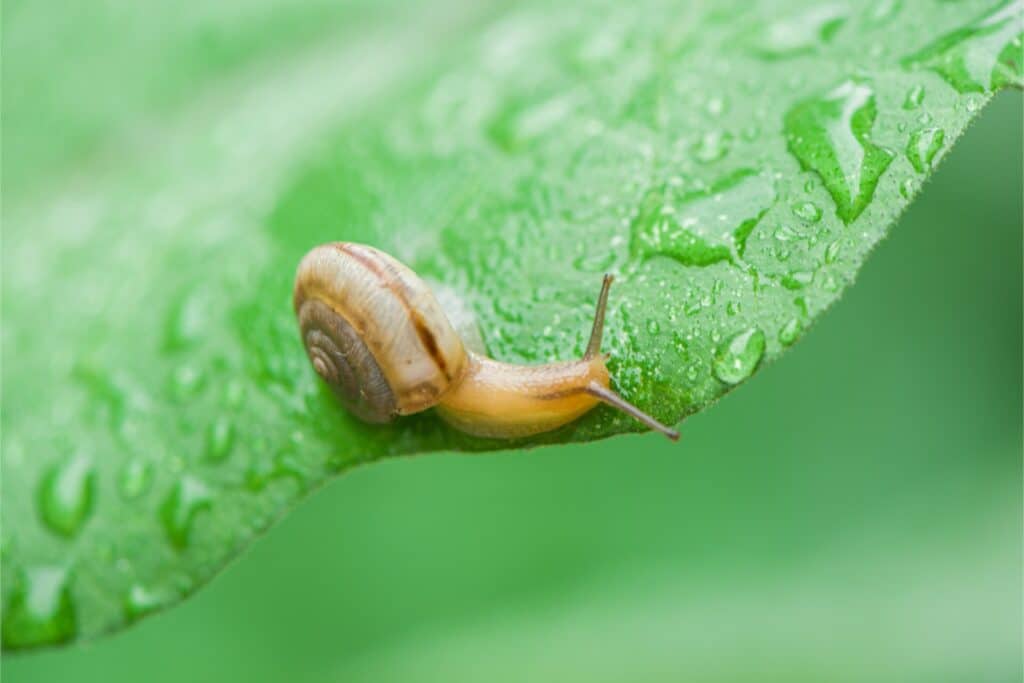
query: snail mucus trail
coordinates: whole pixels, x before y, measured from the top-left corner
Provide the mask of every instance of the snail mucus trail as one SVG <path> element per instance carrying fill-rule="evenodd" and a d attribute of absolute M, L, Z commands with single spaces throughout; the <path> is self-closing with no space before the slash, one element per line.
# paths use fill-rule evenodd
<path fill-rule="evenodd" d="M 680 434 L 626 401 L 611 389 L 606 357 L 600 350 L 611 275 L 604 275 L 589 342 L 582 359 L 529 366 L 500 362 L 466 348 L 426 283 L 400 261 L 370 246 L 340 241 L 315 247 L 301 260 L 295 280 L 293 303 L 310 363 L 352 414 L 367 422 L 382 423 L 433 407 L 445 421 L 461 431 L 482 437 L 515 438 L 551 431 L 576 419 L 601 403 L 610 405 L 675 441 Z"/>

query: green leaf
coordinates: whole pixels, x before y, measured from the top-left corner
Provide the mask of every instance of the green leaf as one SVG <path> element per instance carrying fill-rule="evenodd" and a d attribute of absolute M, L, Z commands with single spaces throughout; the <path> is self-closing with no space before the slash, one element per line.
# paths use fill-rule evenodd
<path fill-rule="evenodd" d="M 669 3 L 488 7 L 450 2 L 413 12 L 395 8 L 308 15 L 283 3 L 220 63 L 196 39 L 211 23 L 228 36 L 246 21 L 200 18 L 176 32 L 140 69 L 132 61 L 133 34 L 83 16 L 75 25 L 83 54 L 117 55 L 98 70 L 76 65 L 50 92 L 5 99 L 4 139 L 21 141 L 4 158 L 5 183 L 3 273 L 3 647 L 20 648 L 92 638 L 180 600 L 207 580 L 298 500 L 339 471 L 386 456 L 445 450 L 483 450 L 587 440 L 639 429 L 635 423 L 602 407 L 558 432 L 514 443 L 467 437 L 425 413 L 384 427 L 361 424 L 345 414 L 312 373 L 299 342 L 290 304 L 291 279 L 303 252 L 331 239 L 368 242 L 391 252 L 429 279 L 494 357 L 528 364 L 580 355 L 602 272 L 616 272 L 605 347 L 617 390 L 667 422 L 675 422 L 711 403 L 791 345 L 838 296 L 934 167 L 997 88 L 1022 82 L 1020 17 L 1013 2 L 912 5 L 889 0 L 861 9 L 804 2 L 717 3 L 679 8 Z M 46 54 L 7 65 L 16 83 L 31 84 L 60 71 Z M 31 46 L 40 11 L 15 4 L 3 35 Z M 116 112 L 102 95 L 126 84 Z M 164 14 L 133 19 L 154 31 Z M 168 76 L 146 92 L 148 70 Z M 62 149 L 84 129 L 89 144 Z M 80 91 L 83 75 L 96 79 L 95 91 Z"/>

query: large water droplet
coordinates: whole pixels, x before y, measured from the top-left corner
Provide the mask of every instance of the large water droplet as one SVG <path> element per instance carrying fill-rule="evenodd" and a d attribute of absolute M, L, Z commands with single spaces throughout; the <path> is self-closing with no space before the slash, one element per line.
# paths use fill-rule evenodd
<path fill-rule="evenodd" d="M 1024 81 L 1024 60 L 1021 56 L 1022 29 L 1019 0 L 1007 0 L 961 28 L 941 36 L 921 50 L 903 59 L 902 64 L 909 68 L 925 68 L 936 72 L 960 92 L 982 92 L 1008 85 L 1021 85 Z"/>
<path fill-rule="evenodd" d="M 907 158 L 918 172 L 924 173 L 930 170 L 935 156 L 942 147 L 944 140 L 944 131 L 936 126 L 916 131 L 910 136 L 906 150 Z"/>
<path fill-rule="evenodd" d="M 811 52 L 821 44 L 830 41 L 842 25 L 845 20 L 847 10 L 838 4 L 820 4 L 798 14 L 777 20 L 767 25 L 759 39 L 754 41 L 754 51 L 766 59 L 781 59 Z"/>
<path fill-rule="evenodd" d="M 631 252 L 643 258 L 655 255 L 665 255 L 689 266 L 704 266 L 723 261 L 741 261 L 745 247 L 746 240 L 760 219 L 775 201 L 775 191 L 769 179 L 750 170 L 741 170 L 725 178 L 707 190 L 675 198 L 671 187 L 653 191 L 648 194 L 631 226 Z"/>
<path fill-rule="evenodd" d="M 2 639 L 4 648 L 17 648 L 43 644 L 54 644 L 66 642 L 73 639 L 77 632 L 76 614 L 70 590 L 69 573 L 65 567 L 51 566 L 34 567 L 16 577 L 9 601 L 4 607 L 2 625 Z"/>
<path fill-rule="evenodd" d="M 843 83 L 822 97 L 803 101 L 789 110 L 785 117 L 785 129 L 789 148 L 805 169 L 816 171 L 836 203 L 838 216 L 846 223 L 853 221 L 870 203 L 879 178 L 892 161 L 892 153 L 874 144 L 869 137 L 876 118 L 874 95 L 870 87 L 863 83 L 851 80 Z"/>
<path fill-rule="evenodd" d="M 69 538 L 77 534 L 88 518 L 93 508 L 96 484 L 96 477 L 91 458 L 80 453 L 48 469 L 40 482 L 38 496 L 39 514 L 48 528 L 59 535 Z"/>
<path fill-rule="evenodd" d="M 713 367 L 715 375 L 722 381 L 728 384 L 736 384 L 748 378 L 755 370 L 763 357 L 766 346 L 765 334 L 758 328 L 753 327 L 739 333 L 733 337 L 716 352 Z"/>
<path fill-rule="evenodd" d="M 159 509 L 159 516 L 168 539 L 176 549 L 181 550 L 187 547 L 196 516 L 203 510 L 209 509 L 212 503 L 212 493 L 205 483 L 191 476 L 183 476 L 170 491 Z"/>

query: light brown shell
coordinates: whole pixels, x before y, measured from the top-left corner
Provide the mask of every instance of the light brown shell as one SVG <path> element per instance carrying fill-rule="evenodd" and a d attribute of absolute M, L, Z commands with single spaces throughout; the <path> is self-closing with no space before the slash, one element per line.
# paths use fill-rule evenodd
<path fill-rule="evenodd" d="M 317 246 L 302 259 L 296 275 L 293 300 L 307 354 L 317 373 L 330 384 L 349 411 L 369 422 L 384 422 L 434 406 L 445 392 L 462 378 L 467 366 L 467 355 L 461 341 L 429 288 L 414 272 L 389 255 L 366 245 L 339 242 Z"/>

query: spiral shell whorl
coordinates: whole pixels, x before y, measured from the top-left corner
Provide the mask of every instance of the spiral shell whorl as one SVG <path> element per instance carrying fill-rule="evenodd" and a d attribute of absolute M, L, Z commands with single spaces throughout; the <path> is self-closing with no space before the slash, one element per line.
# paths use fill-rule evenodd
<path fill-rule="evenodd" d="M 366 421 L 380 422 L 433 407 L 451 386 L 460 381 L 468 366 L 466 349 L 428 286 L 411 270 L 392 257 L 371 247 L 352 243 L 331 243 L 314 248 L 301 260 L 296 278 L 293 301 L 310 361 L 319 375 L 329 382 L 349 410 Z"/>
<path fill-rule="evenodd" d="M 366 422 L 381 423 L 391 421 L 397 413 L 396 400 L 377 362 L 353 328 L 321 301 L 309 300 L 302 303 L 299 312 L 299 320 L 303 341 L 310 360 L 318 375 L 325 380 L 347 409 Z"/>

